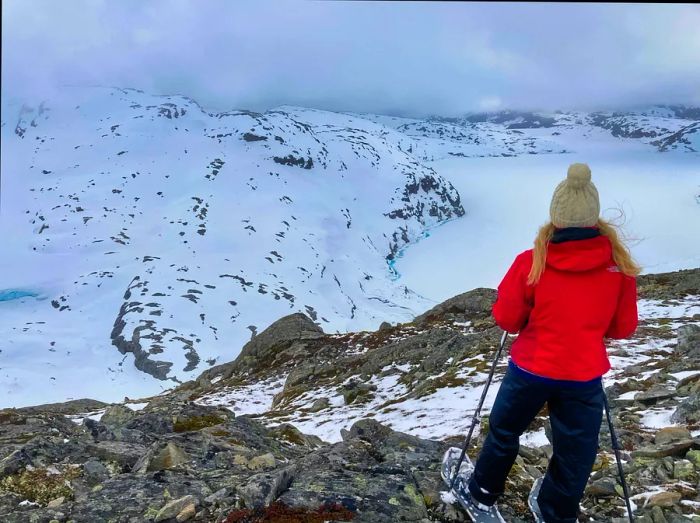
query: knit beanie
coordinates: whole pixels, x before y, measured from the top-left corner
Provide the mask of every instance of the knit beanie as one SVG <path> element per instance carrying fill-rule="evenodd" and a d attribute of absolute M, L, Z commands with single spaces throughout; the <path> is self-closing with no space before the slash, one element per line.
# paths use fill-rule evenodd
<path fill-rule="evenodd" d="M 583 163 L 573 163 L 568 169 L 567 178 L 558 184 L 554 191 L 550 206 L 550 216 L 552 224 L 557 228 L 574 227 L 592 227 L 596 225 L 599 217 L 600 209 L 599 197 L 597 189 L 591 181 L 591 171 L 588 165 Z"/>

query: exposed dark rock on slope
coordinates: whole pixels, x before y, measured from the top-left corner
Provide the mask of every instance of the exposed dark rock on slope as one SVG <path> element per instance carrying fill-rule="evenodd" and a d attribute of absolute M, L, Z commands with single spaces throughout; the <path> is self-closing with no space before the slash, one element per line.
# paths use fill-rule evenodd
<path fill-rule="evenodd" d="M 670 135 L 664 137 L 652 143 L 658 147 L 659 151 L 664 152 L 674 149 L 690 152 L 700 152 L 700 122 L 695 122 Z"/>

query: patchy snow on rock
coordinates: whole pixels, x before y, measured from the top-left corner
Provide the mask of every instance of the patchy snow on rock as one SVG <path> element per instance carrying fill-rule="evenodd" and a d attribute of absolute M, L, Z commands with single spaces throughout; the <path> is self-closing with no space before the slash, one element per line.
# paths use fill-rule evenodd
<path fill-rule="evenodd" d="M 125 403 L 124 405 L 129 408 L 135 411 L 137 411 L 141 410 L 147 406 L 149 402 L 142 402 L 140 403 Z"/>
<path fill-rule="evenodd" d="M 646 379 L 663 370 L 654 362 L 662 362 L 666 355 L 671 354 L 674 350 L 677 342 L 675 337 L 656 337 L 652 335 L 619 340 L 607 339 L 608 357 L 612 367 L 603 379 L 606 386 L 619 382 L 627 381 L 629 377 L 625 375 L 625 369 L 630 366 L 643 364 L 650 368 L 636 377 Z M 659 325 L 659 320 L 669 330 L 674 331 L 684 323 L 680 321 L 673 322 L 668 320 L 673 318 L 678 319 L 692 317 L 700 308 L 700 299 L 696 296 L 687 296 L 681 300 L 666 301 L 646 299 L 638 301 L 643 304 L 637 308 L 641 324 L 648 323 L 653 326 Z M 623 395 L 622 399 L 629 399 Z"/>
<path fill-rule="evenodd" d="M 658 429 L 669 426 L 674 426 L 675 424 L 671 422 L 671 415 L 675 412 L 675 407 L 670 407 L 668 408 L 653 408 L 643 411 L 638 412 L 641 416 L 641 425 L 649 429 Z"/>
<path fill-rule="evenodd" d="M 368 382 L 377 387 L 370 402 L 345 404 L 343 397 L 334 388 L 317 388 L 300 396 L 290 405 L 285 406 L 285 410 L 292 408 L 297 409 L 289 414 L 276 415 L 273 411 L 268 419 L 275 424 L 285 422 L 291 423 L 304 433 L 315 435 L 328 442 L 341 441 L 341 429 L 349 429 L 354 422 L 365 417 L 370 417 L 396 430 L 428 439 L 441 439 L 466 432 L 472 421 L 473 414 L 478 404 L 487 375 L 483 373 L 473 373 L 470 386 L 437 388 L 434 392 L 419 398 L 406 397 L 408 390 L 400 381 L 401 373 L 382 377 L 375 376 Z M 501 377 L 495 377 L 485 399 L 482 415 L 490 412 Z M 314 413 L 307 412 L 314 400 L 326 397 L 330 402 L 330 407 Z M 468 369 L 464 372 L 474 372 Z"/>
<path fill-rule="evenodd" d="M 231 410 L 237 415 L 256 415 L 269 411 L 272 407 L 274 396 L 283 390 L 286 375 L 283 375 L 253 384 L 237 387 L 225 388 L 219 391 L 204 395 L 195 401 L 199 405 L 212 405 L 223 406 Z"/>
<path fill-rule="evenodd" d="M 99 422 L 101 418 L 107 409 L 105 408 L 94 411 L 83 413 L 78 414 L 66 415 L 66 417 L 75 423 L 79 425 L 83 423 L 84 419 L 91 419 Z"/>
<path fill-rule="evenodd" d="M 532 431 L 523 433 L 520 438 L 520 444 L 525 445 L 531 447 L 539 447 L 550 444 L 550 442 L 548 439 L 544 428 L 541 428 L 536 431 Z"/>
<path fill-rule="evenodd" d="M 669 490 L 663 486 L 650 486 L 646 491 L 630 496 L 630 501 L 640 500 L 645 507 L 650 498 L 656 494 Z M 633 505 L 633 512 L 635 508 Z"/>
<path fill-rule="evenodd" d="M 661 301 L 660 300 L 638 299 L 638 310 L 640 317 L 649 318 L 672 318 L 691 317 L 696 314 L 700 314 L 700 295 L 689 295 L 681 299 Z"/>
<path fill-rule="evenodd" d="M 634 391 L 629 391 L 625 393 L 624 393 L 617 397 L 617 400 L 628 401 L 633 401 L 635 397 L 639 392 L 640 391 L 632 390 Z"/>
<path fill-rule="evenodd" d="M 691 376 L 694 376 L 700 374 L 700 370 L 690 370 L 686 371 L 682 371 L 668 374 L 673 377 L 677 380 L 680 381 Z"/>

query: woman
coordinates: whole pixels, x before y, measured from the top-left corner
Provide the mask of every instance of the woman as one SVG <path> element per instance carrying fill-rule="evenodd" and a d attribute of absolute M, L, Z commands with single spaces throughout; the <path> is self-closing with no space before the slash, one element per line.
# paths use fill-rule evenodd
<path fill-rule="evenodd" d="M 471 502 L 481 509 L 494 504 L 504 490 L 506 477 L 518 453 L 520 436 L 547 402 L 552 432 L 553 454 L 536 499 L 539 510 L 537 516 L 547 523 L 574 523 L 577 519 L 580 501 L 597 454 L 598 437 L 604 406 L 604 394 L 601 377 L 610 369 L 603 338 L 625 338 L 631 336 L 637 327 L 636 276 L 640 271 L 613 226 L 601 219 L 598 193 L 586 163 L 569 166 L 567 178 L 556 187 L 550 206 L 550 222 L 541 227 L 532 249 L 519 253 L 500 285 L 492 311 L 496 324 L 510 333 L 519 333 L 512 345 L 509 365 L 489 417 L 489 431 L 468 485 Z"/>

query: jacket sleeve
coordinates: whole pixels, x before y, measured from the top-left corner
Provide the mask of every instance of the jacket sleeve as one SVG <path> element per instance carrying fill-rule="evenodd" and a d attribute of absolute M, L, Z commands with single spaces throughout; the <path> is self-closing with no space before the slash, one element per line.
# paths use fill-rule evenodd
<path fill-rule="evenodd" d="M 638 322 L 636 277 L 623 274 L 623 280 L 620 294 L 618 300 L 617 308 L 605 335 L 608 338 L 621 339 L 630 337 L 636 330 Z"/>
<path fill-rule="evenodd" d="M 526 324 L 533 306 L 533 287 L 526 284 L 531 265 L 531 258 L 526 251 L 517 256 L 498 287 L 496 300 L 492 308 L 492 314 L 497 325 L 507 332 L 514 334 L 521 330 Z"/>

